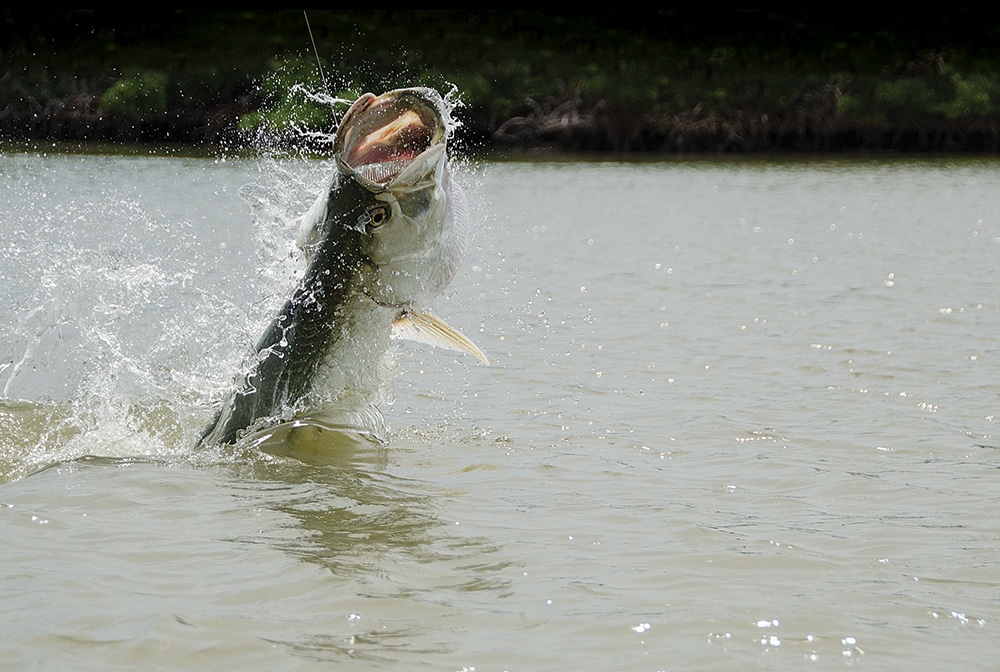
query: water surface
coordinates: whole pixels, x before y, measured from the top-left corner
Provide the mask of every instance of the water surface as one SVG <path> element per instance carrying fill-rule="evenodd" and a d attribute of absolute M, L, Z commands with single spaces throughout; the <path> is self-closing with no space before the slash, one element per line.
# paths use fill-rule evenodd
<path fill-rule="evenodd" d="M 864 160 L 464 163 L 460 167 L 480 229 L 462 273 L 434 308 L 487 351 L 491 368 L 465 356 L 401 342 L 392 349 L 398 367 L 389 444 L 338 450 L 318 463 L 276 458 L 249 450 L 193 452 L 192 445 L 236 368 L 300 271 L 291 220 L 309 206 L 331 166 L 321 161 L 11 153 L 0 155 L 0 306 L 0 586 L 1 660 L 14 669 L 150 668 L 519 670 L 826 669 L 862 664 L 877 669 L 990 668 L 1000 653 L 1000 526 L 995 518 L 998 446 L 993 435 L 1000 398 L 1000 180 L 993 160 Z"/>

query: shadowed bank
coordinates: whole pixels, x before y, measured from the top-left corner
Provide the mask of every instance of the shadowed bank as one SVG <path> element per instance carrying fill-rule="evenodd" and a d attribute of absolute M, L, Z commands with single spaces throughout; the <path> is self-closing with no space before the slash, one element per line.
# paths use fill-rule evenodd
<path fill-rule="evenodd" d="M 302 11 L 165 10 L 134 16 L 106 10 L 70 10 L 46 13 L 8 8 L 0 21 L 0 138 L 232 145 L 257 129 L 313 128 L 329 132 L 334 118 L 296 91 L 299 84 L 321 89 L 320 66 L 327 75 L 330 92 L 352 100 L 363 92 L 421 85 L 461 90 L 465 121 L 457 139 L 473 150 L 556 149 L 582 152 L 844 152 L 860 150 L 997 152 L 1000 111 L 1000 13 L 994 9 L 947 9 L 932 13 L 870 10 L 861 17 L 826 8 L 713 11 L 692 8 L 665 10 L 614 10 L 582 15 L 543 10 L 480 11 L 312 10 L 307 13 L 321 63 L 316 60 Z"/>

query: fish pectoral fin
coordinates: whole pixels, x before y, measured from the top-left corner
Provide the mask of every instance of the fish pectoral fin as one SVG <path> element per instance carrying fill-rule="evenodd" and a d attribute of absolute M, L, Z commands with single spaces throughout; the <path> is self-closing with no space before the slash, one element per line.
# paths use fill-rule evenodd
<path fill-rule="evenodd" d="M 485 354 L 467 337 L 458 330 L 448 324 L 442 319 L 428 312 L 407 311 L 392 323 L 392 338 L 410 340 L 437 347 L 460 351 L 472 355 L 487 366 L 491 364 Z"/>

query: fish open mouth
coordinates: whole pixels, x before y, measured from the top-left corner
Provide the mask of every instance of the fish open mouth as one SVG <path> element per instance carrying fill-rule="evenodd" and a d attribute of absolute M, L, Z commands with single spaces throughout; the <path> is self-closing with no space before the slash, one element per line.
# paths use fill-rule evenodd
<path fill-rule="evenodd" d="M 348 170 L 376 184 L 385 186 L 425 151 L 445 141 L 446 128 L 440 107 L 430 94 L 421 89 L 401 89 L 378 96 L 368 93 L 361 96 L 346 113 L 337 130 L 334 147 L 335 154 Z"/>

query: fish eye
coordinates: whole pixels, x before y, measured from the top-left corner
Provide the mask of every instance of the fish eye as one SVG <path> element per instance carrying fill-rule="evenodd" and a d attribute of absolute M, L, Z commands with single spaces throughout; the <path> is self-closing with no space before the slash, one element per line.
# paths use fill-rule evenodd
<path fill-rule="evenodd" d="M 380 205 L 372 208 L 368 211 L 369 217 L 369 226 L 376 228 L 380 226 L 389 219 L 390 211 L 388 206 Z"/>

